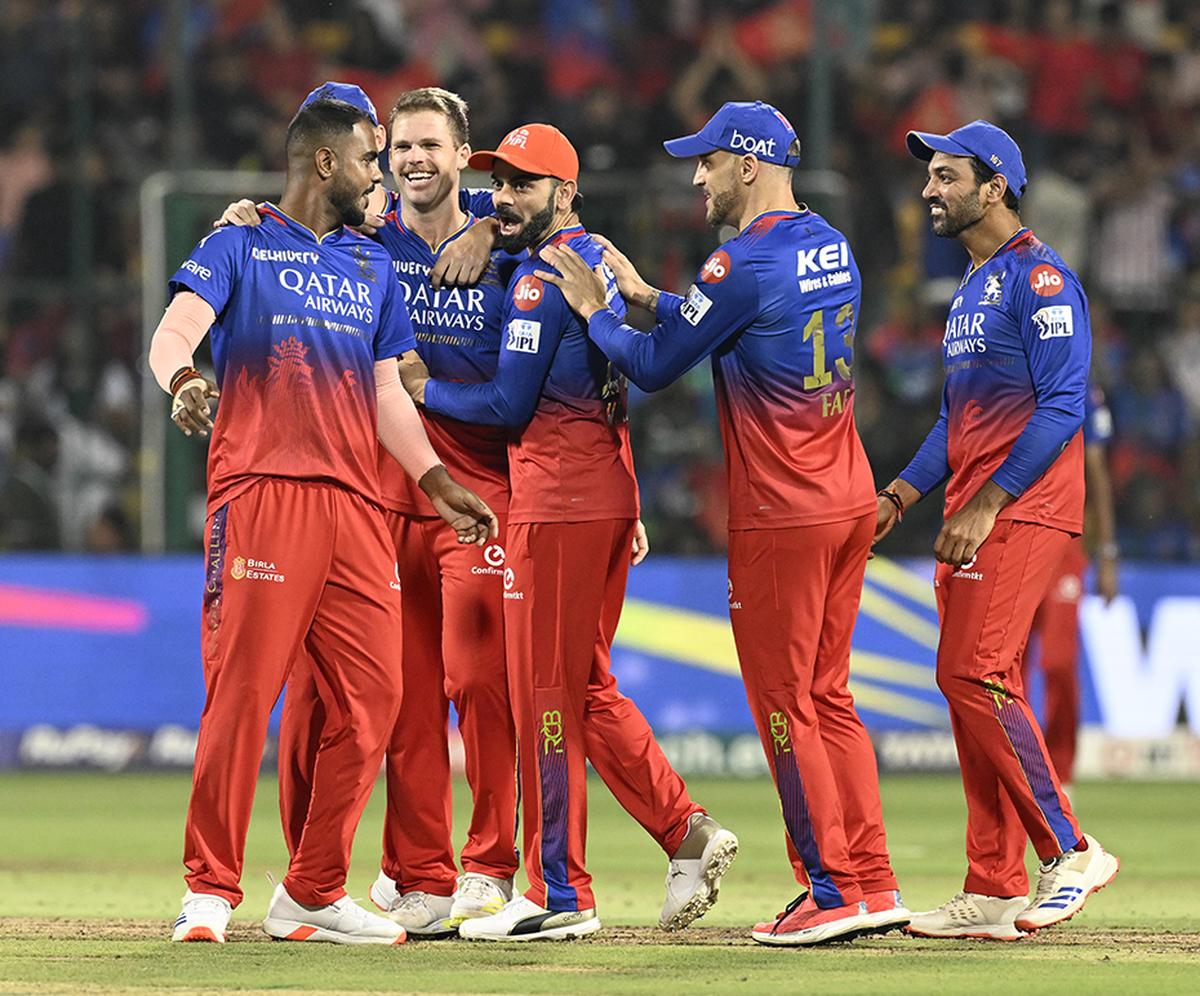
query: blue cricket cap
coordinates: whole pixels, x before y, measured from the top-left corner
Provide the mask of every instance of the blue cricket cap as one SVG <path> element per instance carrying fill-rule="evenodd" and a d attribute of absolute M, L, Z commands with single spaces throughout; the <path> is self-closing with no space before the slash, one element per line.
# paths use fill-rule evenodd
<path fill-rule="evenodd" d="M 1009 188 L 1018 196 L 1023 195 L 1027 180 L 1026 172 L 1021 152 L 1015 141 L 1001 128 L 980 118 L 945 135 L 911 131 L 907 133 L 907 146 L 912 156 L 928 162 L 936 151 L 955 156 L 975 156 L 986 166 L 1007 179 Z"/>
<path fill-rule="evenodd" d="M 719 149 L 739 154 L 754 154 L 759 160 L 793 168 L 800 163 L 800 156 L 789 151 L 797 140 L 795 130 L 784 115 L 773 106 L 761 101 L 748 102 L 726 102 L 696 134 L 665 141 L 664 148 L 672 157 L 687 158 L 707 154 Z"/>
<path fill-rule="evenodd" d="M 374 105 L 365 92 L 357 85 L 332 81 L 327 81 L 310 92 L 301 104 L 300 110 L 319 100 L 339 100 L 350 104 L 367 114 L 373 125 L 378 126 L 380 122 Z"/>

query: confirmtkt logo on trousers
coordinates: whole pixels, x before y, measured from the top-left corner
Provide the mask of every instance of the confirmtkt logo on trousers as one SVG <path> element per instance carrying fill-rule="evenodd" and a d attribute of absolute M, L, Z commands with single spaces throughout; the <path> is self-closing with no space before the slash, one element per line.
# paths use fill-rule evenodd
<path fill-rule="evenodd" d="M 503 573 L 504 599 L 520 600 L 524 600 L 524 591 L 515 590 L 516 583 L 514 571 L 510 568 L 505 568 Z"/>

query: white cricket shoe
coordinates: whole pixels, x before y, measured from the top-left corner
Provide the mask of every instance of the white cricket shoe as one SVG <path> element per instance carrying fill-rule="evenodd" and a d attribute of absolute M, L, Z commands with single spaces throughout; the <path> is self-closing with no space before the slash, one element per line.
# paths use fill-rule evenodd
<path fill-rule="evenodd" d="M 689 831 L 669 863 L 666 879 L 666 896 L 659 922 L 659 927 L 671 931 L 682 930 L 702 916 L 717 902 L 721 878 L 737 856 L 739 844 L 737 837 L 705 813 L 692 814 Z"/>
<path fill-rule="evenodd" d="M 205 942 L 226 943 L 225 933 L 232 913 L 231 904 L 224 898 L 208 894 L 197 894 L 188 890 L 183 897 L 182 910 L 174 925 L 172 942 Z"/>
<path fill-rule="evenodd" d="M 1015 919 L 1016 926 L 1023 931 L 1032 932 L 1067 920 L 1083 908 L 1088 896 L 1107 885 L 1117 874 L 1120 863 L 1117 857 L 1105 851 L 1094 837 L 1084 834 L 1088 849 L 1081 851 L 1072 849 L 1040 866 L 1038 882 L 1033 900 Z"/>
<path fill-rule="evenodd" d="M 404 927 L 408 935 L 413 938 L 436 939 L 454 936 L 457 932 L 456 925 L 449 920 L 452 897 L 439 896 L 420 891 L 414 891 L 403 894 L 399 893 L 395 882 L 382 871 L 368 892 L 371 899 L 387 918 Z"/>
<path fill-rule="evenodd" d="M 369 890 L 369 897 L 375 906 L 382 912 L 386 913 L 391 911 L 400 898 L 400 894 L 397 883 L 381 870 Z"/>
<path fill-rule="evenodd" d="M 913 935 L 934 938 L 965 938 L 1016 941 L 1026 935 L 1013 923 L 1029 902 L 1026 897 L 1005 898 L 965 892 L 960 892 L 936 910 L 912 913 L 906 931 Z"/>
<path fill-rule="evenodd" d="M 465 920 L 496 915 L 513 899 L 514 882 L 512 878 L 502 879 L 480 873 L 468 872 L 460 876 L 448 915 L 450 922 L 457 927 Z"/>
<path fill-rule="evenodd" d="M 408 937 L 404 928 L 388 919 L 363 909 L 347 896 L 325 906 L 310 908 L 295 901 L 280 882 L 275 890 L 262 925 L 263 931 L 276 940 L 321 941 L 344 944 L 402 944 Z"/>
<path fill-rule="evenodd" d="M 508 902 L 497 914 L 464 920 L 459 927 L 459 936 L 472 940 L 509 941 L 560 940 L 589 935 L 600 929 L 601 923 L 594 909 L 575 911 L 549 911 L 521 895 Z"/>

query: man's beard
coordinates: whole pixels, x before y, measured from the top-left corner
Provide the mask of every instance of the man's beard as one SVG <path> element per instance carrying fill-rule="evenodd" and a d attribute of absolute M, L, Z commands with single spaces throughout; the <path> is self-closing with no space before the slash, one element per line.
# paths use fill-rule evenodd
<path fill-rule="evenodd" d="M 935 204 L 942 206 L 943 212 L 941 218 L 931 218 L 931 227 L 934 234 L 940 237 L 954 238 L 981 220 L 984 213 L 982 205 L 966 196 L 952 206 L 945 201 L 940 199 L 931 203 L 931 207 Z"/>
<path fill-rule="evenodd" d="M 555 213 L 552 197 L 547 200 L 546 206 L 530 218 L 519 231 L 510 236 L 496 235 L 496 246 L 507 253 L 518 253 L 539 243 L 549 229 Z M 501 214 L 498 210 L 497 216 L 509 220 L 516 220 L 510 213 Z"/>
<path fill-rule="evenodd" d="M 733 216 L 738 208 L 737 198 L 734 191 L 728 190 L 712 193 L 707 217 L 709 224 L 716 228 L 726 224 L 732 224 Z"/>
<path fill-rule="evenodd" d="M 353 190 L 348 183 L 342 183 L 330 192 L 330 202 L 342 224 L 351 227 L 361 226 L 365 220 L 365 212 L 362 204 L 363 190 Z"/>

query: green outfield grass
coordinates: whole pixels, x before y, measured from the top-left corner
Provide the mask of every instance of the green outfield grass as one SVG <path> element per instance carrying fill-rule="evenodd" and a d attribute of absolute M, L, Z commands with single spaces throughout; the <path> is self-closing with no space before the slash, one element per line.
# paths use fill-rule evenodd
<path fill-rule="evenodd" d="M 652 928 L 661 900 L 665 858 L 597 782 L 592 783 L 589 855 L 605 930 L 592 939 L 568 944 L 506 945 L 436 941 L 383 950 L 266 943 L 256 928 L 272 889 L 265 875 L 285 871 L 273 780 L 262 781 L 248 848 L 244 904 L 235 914 L 231 943 L 222 947 L 166 943 L 182 891 L 179 852 L 189 781 L 180 775 L 14 774 L 0 775 L 0 993 L 303 991 L 382 991 L 556 993 L 786 992 L 801 988 L 834 992 L 1196 992 L 1200 975 L 1200 863 L 1197 859 L 1200 793 L 1194 785 L 1106 783 L 1077 785 L 1075 797 L 1084 825 L 1123 859 L 1121 876 L 1070 923 L 1017 944 L 941 943 L 892 935 L 819 950 L 770 950 L 749 943 L 747 925 L 774 914 L 796 893 L 786 864 L 776 800 L 768 782 L 693 781 L 693 795 L 740 835 L 743 847 L 713 912 L 677 940 Z M 883 789 L 892 852 L 907 902 L 914 909 L 937 905 L 962 885 L 963 807 L 955 777 L 886 778 Z M 375 876 L 383 794 L 380 785 L 361 828 L 349 888 L 362 897 Z"/>

